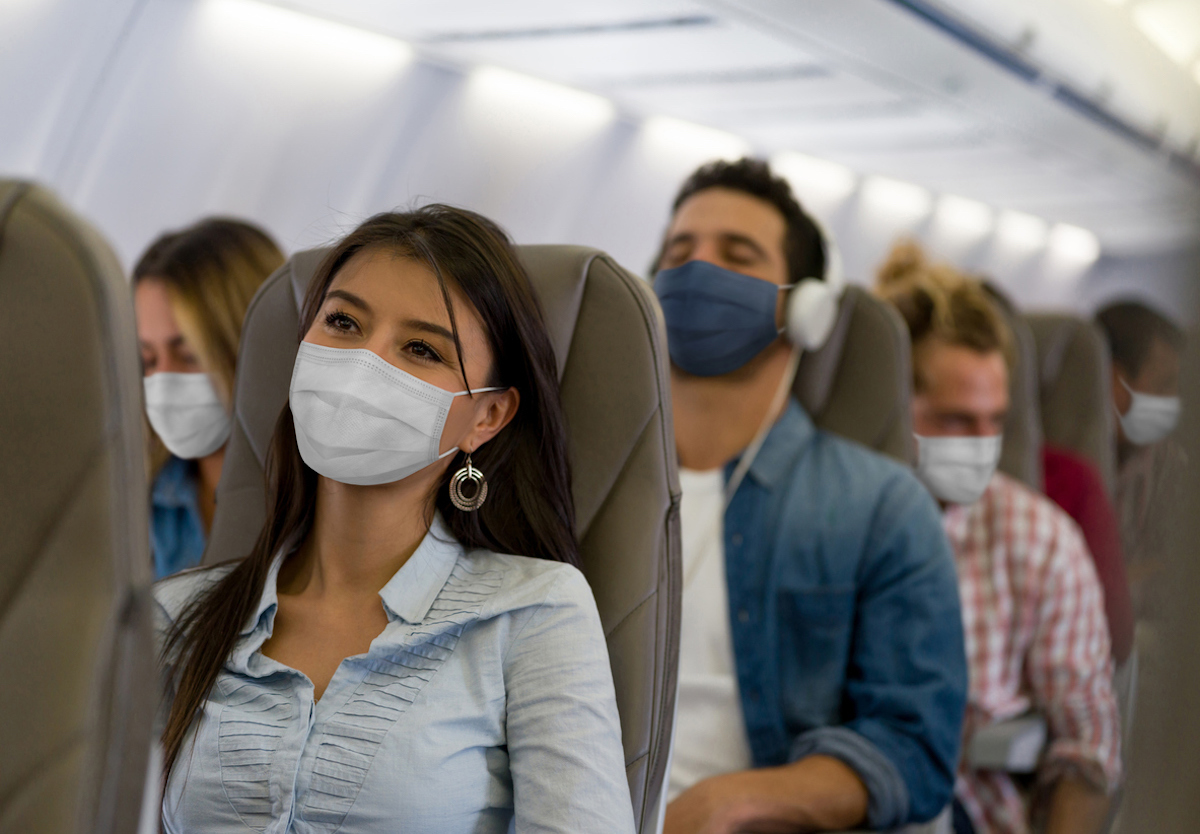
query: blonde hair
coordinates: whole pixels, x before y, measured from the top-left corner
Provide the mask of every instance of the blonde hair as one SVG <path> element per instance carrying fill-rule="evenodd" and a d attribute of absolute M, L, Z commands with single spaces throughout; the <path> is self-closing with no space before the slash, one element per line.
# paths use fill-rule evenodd
<path fill-rule="evenodd" d="M 135 286 L 146 279 L 164 283 L 181 331 L 211 377 L 218 392 L 227 404 L 231 403 L 241 324 L 250 301 L 262 282 L 284 262 L 284 256 L 272 239 L 262 230 L 244 221 L 212 217 L 183 230 L 164 234 L 151 245 L 135 267 L 133 278 Z"/>
<path fill-rule="evenodd" d="M 902 240 L 896 243 L 877 273 L 876 294 L 895 305 L 907 325 L 914 350 L 931 339 L 946 344 L 965 347 L 980 353 L 1000 352 L 1011 367 L 1012 362 L 1011 335 L 1003 315 L 983 283 L 960 272 L 948 264 L 931 262 L 919 244 L 911 240 Z M 922 386 L 919 369 L 914 361 L 914 385 L 919 390 Z"/>
<path fill-rule="evenodd" d="M 247 222 L 225 218 L 208 218 L 182 230 L 167 233 L 158 238 L 139 259 L 133 274 L 134 287 L 144 281 L 159 281 L 165 286 L 175 318 L 186 341 L 197 354 L 219 395 L 229 407 L 232 403 L 235 371 L 242 323 L 249 303 L 264 280 L 285 262 L 284 255 L 268 233 Z M 155 436 L 149 453 L 152 471 L 166 461 L 165 451 Z"/>

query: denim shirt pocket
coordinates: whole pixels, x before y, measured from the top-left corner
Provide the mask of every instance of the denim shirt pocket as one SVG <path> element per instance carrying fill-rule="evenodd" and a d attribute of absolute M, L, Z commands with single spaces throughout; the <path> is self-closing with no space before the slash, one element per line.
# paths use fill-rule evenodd
<path fill-rule="evenodd" d="M 784 718 L 790 732 L 798 734 L 814 728 L 840 723 L 840 707 L 852 641 L 855 610 L 855 588 L 850 585 L 807 589 L 781 589 L 778 594 L 780 669 Z"/>

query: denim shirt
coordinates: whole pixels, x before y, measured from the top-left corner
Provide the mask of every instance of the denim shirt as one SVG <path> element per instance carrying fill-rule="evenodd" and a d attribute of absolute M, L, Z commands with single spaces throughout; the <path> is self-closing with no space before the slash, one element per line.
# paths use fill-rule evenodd
<path fill-rule="evenodd" d="M 744 718 L 755 766 L 775 766 L 817 754 L 838 758 L 857 773 L 869 790 L 868 823 L 872 828 L 889 828 L 934 817 L 951 799 L 967 692 L 967 671 L 955 566 L 934 499 L 907 469 L 875 453 L 816 429 L 807 415 L 793 401 L 774 426 L 726 511 L 724 532 L 731 629 Z"/>
<path fill-rule="evenodd" d="M 199 564 L 205 548 L 206 538 L 198 500 L 198 486 L 193 463 L 172 456 L 162 468 L 154 480 L 151 492 L 151 512 L 150 527 L 155 579 L 160 579 Z"/>

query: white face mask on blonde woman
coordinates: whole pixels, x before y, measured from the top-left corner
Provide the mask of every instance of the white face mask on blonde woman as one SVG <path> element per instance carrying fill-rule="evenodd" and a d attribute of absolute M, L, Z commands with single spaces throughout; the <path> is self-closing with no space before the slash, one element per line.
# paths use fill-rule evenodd
<path fill-rule="evenodd" d="M 184 459 L 196 459 L 205 457 L 219 450 L 226 442 L 231 432 L 232 422 L 207 373 L 183 373 L 159 372 L 144 378 L 145 407 L 150 425 L 170 452 L 177 457 Z"/>

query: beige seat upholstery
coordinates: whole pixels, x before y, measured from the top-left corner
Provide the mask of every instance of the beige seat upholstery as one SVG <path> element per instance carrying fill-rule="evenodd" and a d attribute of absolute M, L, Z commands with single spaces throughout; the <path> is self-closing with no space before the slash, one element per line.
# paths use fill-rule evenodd
<path fill-rule="evenodd" d="M 1108 346 L 1099 328 L 1090 320 L 1066 314 L 1041 313 L 1024 316 L 1035 341 L 1038 358 L 1041 420 L 1045 442 L 1072 451 L 1090 460 L 1100 473 L 1111 493 L 1115 476 L 1110 360 Z"/>
<path fill-rule="evenodd" d="M 677 481 L 664 332 L 658 307 L 648 286 L 597 250 L 571 246 L 521 246 L 520 255 L 538 292 L 558 359 L 567 422 L 584 573 L 592 586 L 607 636 L 621 719 L 627 771 L 640 831 L 653 831 L 652 814 L 664 781 L 673 711 L 678 649 L 680 578 Z M 235 397 L 235 425 L 217 495 L 217 510 L 205 559 L 208 564 L 248 553 L 264 520 L 263 462 L 276 419 L 286 400 L 295 355 L 299 304 L 325 249 L 297 253 L 261 287 L 244 321 Z"/>
<path fill-rule="evenodd" d="M 157 690 L 150 617 L 150 564 L 140 396 L 141 383 L 129 289 L 107 244 L 44 189 L 24 183 L 0 181 L 0 304 L 9 312 L 0 347 L 0 666 L 6 677 L 0 688 L 0 831 L 27 834 L 70 832 L 128 832 L 136 830 L 143 796 Z"/>
<path fill-rule="evenodd" d="M 1041 458 L 1042 435 L 1040 414 L 1037 352 L 1033 336 L 1024 319 L 1008 297 L 994 285 L 985 282 L 984 286 L 1002 314 L 1013 338 L 1009 391 L 1010 397 L 1009 412 L 1004 428 L 1004 437 L 999 470 L 1040 492 L 1043 484 Z"/>
<path fill-rule="evenodd" d="M 908 331 L 902 319 L 892 306 L 859 287 L 848 285 L 842 297 L 838 319 L 826 345 L 820 350 L 802 357 L 792 392 L 821 428 L 850 439 L 909 464 L 916 461 L 910 407 L 912 374 Z"/>

